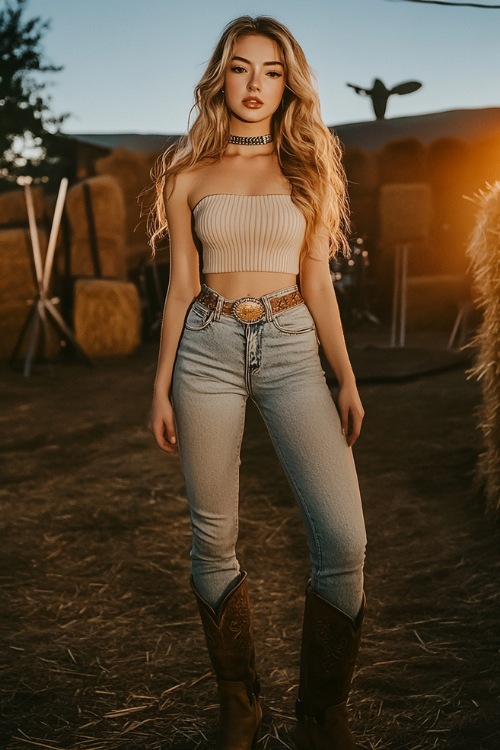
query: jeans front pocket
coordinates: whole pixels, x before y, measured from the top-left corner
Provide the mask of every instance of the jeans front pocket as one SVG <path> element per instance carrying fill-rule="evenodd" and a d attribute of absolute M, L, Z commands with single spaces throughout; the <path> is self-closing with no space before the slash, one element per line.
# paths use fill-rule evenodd
<path fill-rule="evenodd" d="M 209 326 L 213 319 L 215 311 L 207 308 L 195 301 L 189 311 L 185 323 L 185 329 L 192 331 L 200 331 L 205 329 Z"/>
<path fill-rule="evenodd" d="M 312 332 L 315 328 L 315 324 L 310 312 L 305 304 L 301 304 L 273 316 L 272 321 L 277 330 L 287 334 L 302 334 Z"/>

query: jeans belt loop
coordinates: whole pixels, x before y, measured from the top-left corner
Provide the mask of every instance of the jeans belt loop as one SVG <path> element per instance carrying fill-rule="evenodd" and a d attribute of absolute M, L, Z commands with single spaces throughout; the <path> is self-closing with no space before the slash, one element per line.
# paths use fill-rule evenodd
<path fill-rule="evenodd" d="M 215 320 L 219 320 L 221 316 L 225 300 L 224 297 L 218 294 L 217 296 L 217 300 L 215 310 L 214 318 Z"/>
<path fill-rule="evenodd" d="M 261 300 L 264 305 L 266 313 L 266 322 L 270 322 L 273 318 L 273 313 L 270 302 L 267 296 L 262 296 Z"/>

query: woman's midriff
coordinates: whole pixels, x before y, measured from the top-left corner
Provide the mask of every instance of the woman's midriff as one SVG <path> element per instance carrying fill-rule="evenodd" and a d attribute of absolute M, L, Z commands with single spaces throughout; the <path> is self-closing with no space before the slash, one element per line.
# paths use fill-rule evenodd
<path fill-rule="evenodd" d="M 224 273 L 217 273 L 205 274 L 204 281 L 206 285 L 227 299 L 234 300 L 246 297 L 260 297 L 275 291 L 295 285 L 297 281 L 297 276 L 293 274 L 270 272 L 226 272 Z"/>

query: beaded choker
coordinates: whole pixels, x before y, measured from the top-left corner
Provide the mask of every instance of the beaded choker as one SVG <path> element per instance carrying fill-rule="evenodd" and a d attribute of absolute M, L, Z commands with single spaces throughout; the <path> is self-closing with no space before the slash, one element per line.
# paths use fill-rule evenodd
<path fill-rule="evenodd" d="M 230 135 L 228 142 L 232 144 L 238 145 L 251 146 L 265 145 L 272 142 L 272 134 L 265 134 L 267 135 L 255 136 L 244 136 Z"/>

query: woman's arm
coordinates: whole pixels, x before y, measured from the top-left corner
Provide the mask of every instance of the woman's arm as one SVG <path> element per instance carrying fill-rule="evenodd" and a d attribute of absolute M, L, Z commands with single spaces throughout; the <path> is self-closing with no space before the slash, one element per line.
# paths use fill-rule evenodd
<path fill-rule="evenodd" d="M 155 381 L 150 426 L 158 446 L 167 453 L 177 453 L 177 443 L 173 410 L 170 398 L 170 392 L 174 363 L 188 308 L 200 290 L 199 263 L 198 253 L 192 234 L 191 224 L 192 220 L 191 212 L 187 199 L 189 180 L 186 175 L 178 175 L 172 193 L 168 185 L 167 217 L 170 239 L 170 278 L 163 316 L 159 356 Z"/>
<path fill-rule="evenodd" d="M 315 322 L 317 334 L 326 357 L 334 372 L 339 384 L 338 404 L 343 432 L 346 437 L 349 447 L 353 445 L 360 433 L 364 412 L 357 389 L 355 378 L 349 359 L 343 333 L 339 310 L 331 278 L 326 248 L 321 259 L 306 256 L 301 263 L 300 287 L 303 298 Z"/>

